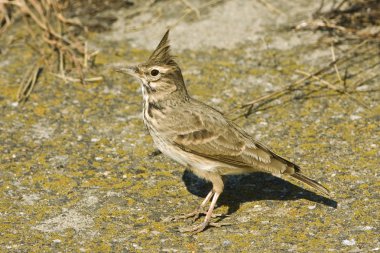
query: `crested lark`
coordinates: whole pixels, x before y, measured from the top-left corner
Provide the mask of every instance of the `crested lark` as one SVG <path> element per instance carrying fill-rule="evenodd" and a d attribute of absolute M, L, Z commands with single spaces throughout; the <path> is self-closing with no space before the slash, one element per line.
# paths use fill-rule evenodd
<path fill-rule="evenodd" d="M 201 232 L 208 226 L 219 226 L 224 225 L 210 222 L 213 210 L 220 195 L 223 191 L 224 185 L 222 176 L 262 171 L 279 175 L 288 175 L 301 181 L 315 189 L 327 195 L 329 194 L 328 190 L 317 182 L 303 175 L 297 165 L 276 154 L 267 147 L 253 138 L 241 128 L 224 117 L 222 113 L 207 105 L 190 97 L 186 88 L 182 75 L 181 70 L 171 54 L 168 38 L 169 31 L 167 31 L 159 44 L 146 63 L 130 67 L 118 68 L 118 71 L 134 76 L 141 81 L 143 100 L 143 119 L 157 148 L 164 154 L 183 165 L 189 167 L 193 173 L 202 178 L 212 182 L 213 187 L 197 210 L 181 218 L 198 217 L 200 213 L 205 213 L 205 219 L 201 224 L 182 230 L 188 232 Z M 203 210 L 211 199 L 211 203 L 207 213 Z"/>

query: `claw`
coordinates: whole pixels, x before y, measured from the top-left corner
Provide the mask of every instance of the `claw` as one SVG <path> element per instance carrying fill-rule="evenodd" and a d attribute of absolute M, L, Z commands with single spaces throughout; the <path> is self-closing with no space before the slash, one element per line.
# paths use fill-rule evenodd
<path fill-rule="evenodd" d="M 214 227 L 219 227 L 217 228 L 224 226 L 230 226 L 233 224 L 231 223 L 219 223 L 211 222 L 207 225 Z"/>
<path fill-rule="evenodd" d="M 184 214 L 172 217 L 168 217 L 164 219 L 163 220 L 163 221 L 168 222 L 177 221 L 191 218 L 192 222 L 194 222 L 199 219 L 201 215 L 207 215 L 207 212 L 202 210 L 197 209 L 197 210 L 194 211 L 188 214 Z M 212 213 L 211 218 L 225 217 L 229 217 L 229 215 L 223 214 L 213 214 Z"/>
<path fill-rule="evenodd" d="M 211 217 L 212 218 L 224 216 L 228 216 L 229 215 L 213 214 L 213 211 L 218 198 L 220 196 L 221 192 L 213 191 L 213 190 L 208 193 L 206 197 L 200 206 L 193 212 L 186 215 L 182 215 L 168 219 L 168 218 L 164 219 L 167 221 L 176 221 L 180 219 L 185 219 L 193 217 L 193 222 L 194 222 L 199 218 L 200 214 L 202 214 L 206 216 L 204 220 L 201 224 L 190 227 L 184 228 L 180 228 L 179 231 L 183 233 L 186 232 L 190 232 L 194 234 L 204 231 L 207 226 L 219 227 L 228 225 L 232 225 L 228 223 L 218 223 L 210 222 Z M 209 208 L 207 212 L 203 210 L 208 201 L 210 201 L 211 197 L 213 199 L 212 200 Z"/>
<path fill-rule="evenodd" d="M 202 222 L 202 223 L 197 225 L 183 228 L 181 228 L 178 230 L 182 233 L 185 233 L 190 232 L 192 236 L 193 235 L 199 233 L 203 231 L 208 227 L 216 227 L 229 226 L 233 224 L 229 223 L 222 223 L 206 222 Z"/>
<path fill-rule="evenodd" d="M 168 221 L 168 222 L 172 221 L 176 221 L 184 219 L 192 218 L 193 223 L 194 222 L 199 218 L 201 214 L 205 215 L 206 213 L 205 211 L 198 209 L 196 209 L 196 210 L 188 214 L 184 214 L 177 216 L 165 218 L 164 221 Z"/>
<path fill-rule="evenodd" d="M 181 228 L 178 230 L 182 233 L 185 233 L 190 232 L 191 234 L 195 234 L 201 232 L 207 227 L 208 223 L 209 222 L 202 222 L 201 224 L 193 226 L 182 228 Z"/>

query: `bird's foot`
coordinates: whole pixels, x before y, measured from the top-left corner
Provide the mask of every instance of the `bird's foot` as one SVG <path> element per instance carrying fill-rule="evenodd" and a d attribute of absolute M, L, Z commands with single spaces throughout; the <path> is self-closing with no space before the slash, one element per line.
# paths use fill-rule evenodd
<path fill-rule="evenodd" d="M 171 217 L 166 218 L 165 221 L 176 221 L 186 219 L 192 218 L 193 222 L 197 220 L 200 216 L 202 213 L 202 215 L 204 214 L 205 216 L 206 212 L 200 208 L 199 208 L 188 214 L 182 214 L 177 216 Z"/>
<path fill-rule="evenodd" d="M 201 215 L 205 215 L 207 213 L 204 210 L 200 209 L 196 209 L 196 210 L 188 214 L 185 214 L 174 217 L 175 219 L 174 221 L 185 219 L 187 219 L 192 218 L 192 222 L 195 222 Z"/>
<path fill-rule="evenodd" d="M 193 226 L 182 228 L 181 228 L 178 230 L 182 233 L 190 233 L 193 235 L 199 233 L 203 231 L 208 227 L 219 227 L 233 225 L 230 223 L 221 223 L 209 222 L 205 221 L 201 223 L 201 224 Z"/>
<path fill-rule="evenodd" d="M 176 221 L 186 219 L 192 218 L 192 222 L 194 222 L 199 219 L 202 215 L 207 215 L 207 212 L 203 210 L 200 208 L 199 208 L 194 211 L 190 213 L 186 214 L 184 214 L 172 217 L 165 218 L 164 221 L 168 221 L 168 222 L 172 221 Z M 230 215 L 217 214 L 213 214 L 212 213 L 211 218 L 214 218 L 228 216 Z"/>

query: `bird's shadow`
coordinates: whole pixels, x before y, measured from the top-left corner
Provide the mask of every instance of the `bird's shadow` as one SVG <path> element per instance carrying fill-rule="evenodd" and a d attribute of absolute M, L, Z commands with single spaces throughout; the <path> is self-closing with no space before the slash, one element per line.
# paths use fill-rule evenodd
<path fill-rule="evenodd" d="M 287 181 L 267 173 L 260 173 L 262 172 L 244 175 L 230 176 L 224 177 L 225 186 L 223 194 L 220 197 L 218 201 L 219 204 L 228 206 L 228 214 L 231 214 L 237 211 L 242 203 L 263 200 L 281 200 L 285 201 L 301 199 L 305 199 L 313 202 L 322 204 L 330 207 L 337 208 L 337 202 L 334 200 L 317 194 L 313 192 L 297 186 Z M 212 188 L 212 184 L 211 183 L 197 177 L 190 170 L 185 170 L 182 177 L 188 191 L 191 193 L 200 197 L 205 197 Z"/>

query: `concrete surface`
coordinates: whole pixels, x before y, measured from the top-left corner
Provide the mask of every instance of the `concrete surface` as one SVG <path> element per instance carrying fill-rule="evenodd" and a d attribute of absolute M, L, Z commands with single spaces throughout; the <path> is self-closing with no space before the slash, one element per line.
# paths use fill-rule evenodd
<path fill-rule="evenodd" d="M 240 118 L 237 122 L 258 139 L 272 147 L 277 152 L 299 164 L 307 175 L 319 181 L 332 191 L 331 199 L 320 196 L 299 183 L 263 174 L 230 177 L 215 212 L 230 215 L 221 219 L 233 226 L 208 229 L 201 234 L 190 236 L 178 232 L 178 227 L 190 225 L 188 221 L 164 222 L 166 217 L 192 211 L 201 201 L 211 186 L 197 178 L 178 164 L 163 156 L 149 157 L 154 148 L 141 120 L 141 98 L 139 84 L 134 80 L 109 70 L 113 63 L 144 62 L 168 26 L 177 20 L 186 6 L 179 0 L 166 10 L 167 1 L 160 1 L 149 8 L 130 17 L 121 9 L 118 13 L 119 19 L 110 32 L 89 35 L 91 46 L 102 50 L 96 61 L 96 71 L 104 77 L 104 81 L 90 84 L 65 83 L 45 72 L 27 103 L 21 106 L 14 102 L 21 74 L 36 55 L 25 45 L 22 31 L 14 31 L 16 40 L 9 49 L 0 53 L 0 252 L 287 252 L 380 252 L 379 230 L 380 216 L 379 144 L 380 99 L 378 78 L 362 85 L 351 96 L 368 104 L 368 109 L 347 96 L 325 89 L 312 92 L 298 91 L 263 108 L 247 118 Z M 192 13 L 172 29 L 171 40 L 190 92 L 195 97 L 224 111 L 228 112 L 245 102 L 277 90 L 302 77 L 294 73 L 298 69 L 311 71 L 322 67 L 331 60 L 329 43 L 320 43 L 320 32 L 290 31 L 287 27 L 309 17 L 316 4 L 310 7 L 309 1 L 278 1 L 275 6 L 282 14 L 275 13 L 258 1 L 222 1 L 201 10 L 200 20 Z M 353 73 L 368 65 L 369 73 L 379 72 L 379 54 L 368 58 L 362 53 L 348 70 Z M 137 31 L 129 31 L 130 25 L 141 25 Z M 196 7 L 204 1 L 192 1 Z"/>

